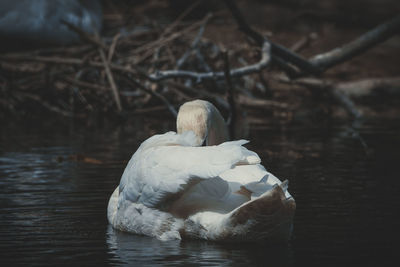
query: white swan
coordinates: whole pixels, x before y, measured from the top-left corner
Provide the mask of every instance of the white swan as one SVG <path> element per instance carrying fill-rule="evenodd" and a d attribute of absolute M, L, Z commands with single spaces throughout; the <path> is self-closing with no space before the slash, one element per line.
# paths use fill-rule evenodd
<path fill-rule="evenodd" d="M 120 183 L 111 196 L 108 206 L 108 220 L 114 228 L 124 231 L 156 237 L 161 240 L 192 238 L 211 240 L 251 240 L 270 239 L 287 240 L 290 234 L 295 207 L 295 202 L 287 190 L 287 182 L 282 182 L 263 167 L 257 154 L 243 147 L 248 141 L 243 140 L 221 143 L 227 139 L 227 131 L 224 120 L 216 108 L 208 101 L 196 100 L 181 105 L 177 119 L 177 133 L 173 132 L 153 136 L 142 143 L 129 162 L 122 176 Z M 205 142 L 208 146 L 199 146 Z"/>

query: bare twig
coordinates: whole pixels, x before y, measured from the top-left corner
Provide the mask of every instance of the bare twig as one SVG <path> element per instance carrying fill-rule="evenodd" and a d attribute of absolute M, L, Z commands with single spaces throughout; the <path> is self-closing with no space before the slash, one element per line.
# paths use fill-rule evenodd
<path fill-rule="evenodd" d="M 199 90 L 173 81 L 167 81 L 166 84 L 191 94 L 193 94 L 202 98 L 205 98 L 210 99 L 215 103 L 227 110 L 229 110 L 229 105 L 227 101 L 222 97 L 216 94 L 211 93 L 204 90 Z"/>
<path fill-rule="evenodd" d="M 127 80 L 133 84 L 139 89 L 157 98 L 162 101 L 175 118 L 176 116 L 177 118 L 177 112 L 173 105 L 162 95 L 154 91 L 149 89 L 140 82 L 131 77 L 127 75 L 124 75 L 124 76 Z"/>
<path fill-rule="evenodd" d="M 109 49 L 107 58 L 108 62 L 111 62 L 112 60 L 112 58 L 114 54 L 117 43 L 121 35 L 120 33 L 117 33 L 113 38 L 112 42 Z"/>
<path fill-rule="evenodd" d="M 23 61 L 33 61 L 49 63 L 69 64 L 74 65 L 82 65 L 85 63 L 84 60 L 79 59 L 75 58 L 67 58 L 52 56 L 49 57 L 45 56 L 23 55 L 25 54 L 7 54 L 3 55 L 0 55 L 0 59 L 4 60 Z"/>
<path fill-rule="evenodd" d="M 48 110 L 59 114 L 65 117 L 69 117 L 69 118 L 73 117 L 73 113 L 61 109 L 56 106 L 52 105 L 41 98 L 39 96 L 27 93 L 18 93 L 19 96 L 24 98 L 28 98 L 33 100 L 35 101 L 44 107 Z"/>
<path fill-rule="evenodd" d="M 239 95 L 237 99 L 238 103 L 243 106 L 255 108 L 272 108 L 289 109 L 290 107 L 288 104 L 280 102 L 269 100 L 253 98 L 247 97 L 248 96 Z"/>
<path fill-rule="evenodd" d="M 186 94 L 186 93 L 174 86 L 170 86 L 166 85 L 164 86 L 169 90 L 173 92 L 182 99 L 187 100 L 191 100 L 194 98 L 190 96 Z"/>
<path fill-rule="evenodd" d="M 208 21 L 208 19 L 203 22 L 203 23 L 200 27 L 198 33 L 192 43 L 189 49 L 183 54 L 181 58 L 177 61 L 176 66 L 177 69 L 180 69 L 192 52 L 192 51 L 196 49 L 203 35 L 205 28 L 206 25 Z"/>
<path fill-rule="evenodd" d="M 307 35 L 302 37 L 295 43 L 290 47 L 290 51 L 291 50 L 294 52 L 298 52 L 300 51 L 309 45 L 311 41 L 312 40 L 317 38 L 317 34 L 315 33 L 311 33 Z"/>
<path fill-rule="evenodd" d="M 94 44 L 94 45 L 102 48 L 105 49 L 107 48 L 105 44 L 98 38 L 98 35 L 91 35 L 80 28 L 64 20 L 61 20 L 61 23 L 65 24 L 69 29 L 77 33 L 81 39 L 89 43 Z"/>
<path fill-rule="evenodd" d="M 113 94 L 118 111 L 121 112 L 122 108 L 118 90 L 112 72 L 111 72 L 109 60 L 108 60 L 104 51 L 108 48 L 102 41 L 99 36 L 99 35 L 96 31 L 93 37 L 78 27 L 67 22 L 63 20 L 63 23 L 67 25 L 70 29 L 78 33 L 81 39 L 89 42 L 97 46 L 107 77 L 109 83 Z M 109 57 L 111 60 L 113 52 L 115 48 L 116 42 L 118 39 L 118 35 L 113 41 L 114 47 L 110 48 L 110 52 Z"/>
<path fill-rule="evenodd" d="M 295 43 L 290 47 L 290 51 L 291 50 L 294 52 L 298 52 L 306 46 L 307 46 L 310 40 L 308 34 L 307 36 L 303 36 Z"/>
<path fill-rule="evenodd" d="M 135 109 L 135 111 L 131 112 L 135 115 L 139 115 L 144 114 L 155 112 L 165 111 L 169 108 L 164 105 L 160 105 L 162 106 L 156 106 L 147 108 Z"/>
<path fill-rule="evenodd" d="M 142 70 L 134 65 L 135 69 L 115 64 L 108 63 L 108 65 L 111 70 L 123 73 L 129 73 L 142 76 L 142 77 L 155 82 L 167 79 L 176 78 L 190 78 L 194 79 L 198 82 L 205 80 L 216 80 L 224 78 L 224 72 L 212 72 L 200 73 L 191 71 L 175 70 L 160 71 L 154 74 L 148 75 Z M 104 62 L 86 61 L 75 58 L 70 58 L 48 57 L 24 55 L 7 55 L 1 56 L 0 54 L 0 59 L 23 61 L 33 61 L 64 64 L 81 65 L 87 65 L 95 67 L 104 67 Z M 270 61 L 270 46 L 268 42 L 265 42 L 262 49 L 262 58 L 258 63 L 251 65 L 231 70 L 231 77 L 238 77 L 258 72 L 267 67 Z"/>
<path fill-rule="evenodd" d="M 118 111 L 120 112 L 122 109 L 121 103 L 117 86 L 116 86 L 114 78 L 110 69 L 109 63 L 107 60 L 104 50 L 101 48 L 99 48 L 99 51 L 103 64 L 109 83 L 112 90 L 117 107 Z"/>
<path fill-rule="evenodd" d="M 85 65 L 98 68 L 104 68 L 104 64 L 102 62 L 92 61 L 86 61 L 81 59 L 75 58 L 68 58 L 56 57 L 36 56 L 20 54 L 10 54 L 6 55 L 0 55 L 0 59 L 6 60 L 19 61 L 35 61 L 39 62 L 59 64 L 76 65 Z M 111 70 L 120 72 L 125 73 L 129 73 L 133 74 L 138 75 L 138 74 L 145 78 L 149 79 L 143 70 L 134 65 L 134 70 L 130 67 L 110 63 L 109 66 Z"/>
<path fill-rule="evenodd" d="M 200 50 L 201 49 L 197 49 L 195 52 L 195 55 L 198 61 L 203 68 L 206 72 L 212 72 L 212 70 L 210 66 L 209 66 L 205 60 L 203 55 Z"/>
<path fill-rule="evenodd" d="M 199 0 L 195 2 L 190 6 L 176 18 L 174 22 L 171 23 L 164 31 L 160 37 L 160 39 L 171 32 L 182 20 L 183 19 L 195 9 L 195 8 L 203 1 Z"/>
<path fill-rule="evenodd" d="M 77 79 L 69 78 L 71 77 L 65 77 L 67 78 L 63 79 L 64 81 L 73 85 L 75 85 L 79 87 L 89 88 L 90 89 L 103 91 L 107 91 L 110 89 L 104 86 L 87 82 L 82 81 Z"/>
<path fill-rule="evenodd" d="M 338 88 L 331 88 L 333 96 L 334 96 L 337 101 L 341 103 L 341 105 L 345 108 L 348 113 L 352 115 L 355 119 L 361 118 L 362 117 L 362 113 L 358 110 L 353 101 L 346 95 L 342 92 L 338 90 L 336 89 Z"/>
<path fill-rule="evenodd" d="M 224 72 L 212 72 L 202 73 L 190 71 L 176 70 L 169 70 L 165 71 L 160 71 L 154 74 L 149 75 L 150 80 L 157 82 L 163 80 L 173 78 L 190 78 L 195 79 L 198 83 L 204 80 L 223 79 L 225 76 Z M 270 60 L 270 46 L 268 42 L 265 42 L 262 48 L 262 58 L 258 63 L 244 67 L 234 69 L 229 72 L 232 77 L 238 77 L 252 73 L 258 72 L 265 68 L 269 64 Z"/>
<path fill-rule="evenodd" d="M 203 24 L 205 20 L 206 21 L 209 20 L 212 15 L 211 14 L 207 14 L 203 19 L 195 23 L 180 31 L 172 33 L 172 34 L 167 37 L 159 39 L 156 40 L 138 48 L 133 51 L 134 54 L 138 54 L 140 53 L 147 52 L 146 54 L 159 47 L 161 47 L 184 34 L 185 34 L 193 30 Z"/>

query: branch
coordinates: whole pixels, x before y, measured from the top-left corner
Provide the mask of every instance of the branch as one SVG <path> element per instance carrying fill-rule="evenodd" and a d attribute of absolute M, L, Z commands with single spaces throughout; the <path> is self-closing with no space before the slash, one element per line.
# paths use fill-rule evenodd
<path fill-rule="evenodd" d="M 343 106 L 348 113 L 356 119 L 360 119 L 362 117 L 362 113 L 357 109 L 354 103 L 348 96 L 338 89 L 334 83 L 333 82 L 319 79 L 311 78 L 302 78 L 304 79 L 299 79 L 291 82 L 297 84 L 302 85 L 307 87 L 321 89 L 329 89 L 332 95 L 335 99 L 337 101 Z"/>
<path fill-rule="evenodd" d="M 56 106 L 54 106 L 47 102 L 43 100 L 43 99 L 36 95 L 28 93 L 18 93 L 18 96 L 25 98 L 29 98 L 35 101 L 50 111 L 57 113 L 65 117 L 71 118 L 73 115 L 71 112 L 67 111 L 61 109 Z"/>
<path fill-rule="evenodd" d="M 180 69 L 190 55 L 192 51 L 196 49 L 203 35 L 205 28 L 206 25 L 209 19 L 206 19 L 202 24 L 199 29 L 198 33 L 192 43 L 189 49 L 190 50 L 187 50 L 177 62 L 176 65 L 178 66 L 175 68 Z"/>
<path fill-rule="evenodd" d="M 202 98 L 205 98 L 212 99 L 214 103 L 216 103 L 220 106 L 227 110 L 229 110 L 229 105 L 227 101 L 222 97 L 216 94 L 211 93 L 205 90 L 198 90 L 176 82 L 172 81 L 167 81 L 166 84 L 170 86 L 194 95 L 199 96 Z"/>
<path fill-rule="evenodd" d="M 400 92 L 400 77 L 388 77 L 386 78 L 374 78 L 348 82 L 339 83 L 336 87 L 337 89 L 342 91 L 350 96 L 358 97 L 367 95 L 371 94 L 373 90 L 380 89 L 387 91 L 390 89 L 397 89 L 396 91 Z"/>
<path fill-rule="evenodd" d="M 359 119 L 362 117 L 362 113 L 358 110 L 353 101 L 345 94 L 336 88 L 334 86 L 332 89 L 331 87 L 332 94 L 337 101 L 341 103 L 341 104 L 346 110 L 346 111 L 354 117 L 354 119 Z"/>
<path fill-rule="evenodd" d="M 285 63 L 282 59 L 293 64 L 301 69 L 303 72 L 311 74 L 320 74 L 329 68 L 334 66 L 362 53 L 377 44 L 384 41 L 395 34 L 399 32 L 400 26 L 400 14 L 389 21 L 378 26 L 351 42 L 328 52 L 315 56 L 309 60 L 305 59 L 281 45 L 270 42 L 271 46 L 271 51 L 274 61 L 276 58 L 281 66 Z M 239 25 L 239 29 L 255 41 L 259 45 L 263 44 L 264 37 L 249 26 L 238 8 L 234 0 L 224 0 L 225 3 L 230 10 L 238 25 Z M 289 75 L 293 76 L 295 73 L 286 66 L 284 71 L 289 70 Z"/>
<path fill-rule="evenodd" d="M 290 47 L 290 50 L 294 52 L 298 52 L 302 50 L 306 47 L 309 46 L 311 41 L 316 39 L 317 37 L 316 33 L 311 33 L 307 35 L 302 37 L 295 43 Z"/>
<path fill-rule="evenodd" d="M 311 73 L 320 73 L 320 69 L 309 62 L 305 59 L 293 52 L 283 46 L 274 43 L 269 41 L 271 45 L 271 51 L 272 55 L 283 59 L 295 65 L 301 69 Z M 239 29 L 251 38 L 260 46 L 265 42 L 266 38 L 261 34 L 256 31 L 250 27 L 244 18 L 237 6 L 234 0 L 223 0 L 229 9 L 237 23 L 239 27 Z"/>
<path fill-rule="evenodd" d="M 118 89 L 117 87 L 111 71 L 110 68 L 109 63 L 107 60 L 104 50 L 100 47 L 99 46 L 99 51 L 103 64 L 109 83 L 112 90 L 117 107 L 119 112 L 122 110 L 121 102 L 120 99 Z"/>
<path fill-rule="evenodd" d="M 120 32 L 119 34 L 118 32 L 113 38 L 112 42 L 109 49 L 107 58 L 108 62 L 112 62 L 112 58 L 114 54 L 117 44 L 118 41 L 121 36 Z"/>
<path fill-rule="evenodd" d="M 161 35 L 160 38 L 161 38 L 168 34 L 177 26 L 178 26 L 181 21 L 197 7 L 202 1 L 200 0 L 198 0 L 191 5 L 176 18 L 164 31 Z"/>
<path fill-rule="evenodd" d="M 399 33 L 400 27 L 400 15 L 399 15 L 384 23 L 378 26 L 351 42 L 346 44 L 341 47 L 336 48 L 328 52 L 314 56 L 310 61 L 313 64 L 325 70 L 333 66 L 343 62 L 351 58 L 364 52 L 375 45 L 386 40 L 395 34 Z"/>
<path fill-rule="evenodd" d="M 65 21 L 62 21 L 62 23 L 66 24 L 69 29 L 75 32 L 79 35 L 81 39 L 97 46 L 106 74 L 109 83 L 115 100 L 118 111 L 121 112 L 122 108 L 118 90 L 110 68 L 110 64 L 108 60 L 104 51 L 107 47 L 102 41 L 97 32 L 93 36 L 76 26 Z M 111 60 L 112 54 L 116 44 L 114 44 L 110 51 L 109 57 Z M 118 37 L 112 41 L 116 43 Z"/>
<path fill-rule="evenodd" d="M 75 86 L 80 87 L 91 89 L 98 91 L 108 91 L 109 89 L 109 88 L 104 86 L 82 81 L 77 79 L 74 79 L 70 77 L 61 77 L 62 80 L 67 83 Z"/>
<path fill-rule="evenodd" d="M 156 82 L 167 79 L 174 78 L 190 78 L 194 79 L 198 82 L 205 80 L 221 79 L 225 78 L 225 74 L 223 71 L 219 72 L 210 72 L 202 73 L 190 71 L 178 70 L 168 70 L 166 71 L 160 71 L 150 75 L 148 77 L 151 81 Z M 230 71 L 230 77 L 238 77 L 246 75 L 251 73 L 258 72 L 265 68 L 269 64 L 270 60 L 270 46 L 268 42 L 264 42 L 262 49 L 262 58 L 258 63 L 244 67 L 234 69 Z"/>
<path fill-rule="evenodd" d="M 154 49 L 161 47 L 170 42 L 187 33 L 192 31 L 196 28 L 204 24 L 204 22 L 209 20 L 212 16 L 212 14 L 207 14 L 203 19 L 197 22 L 196 22 L 191 25 L 180 31 L 175 32 L 166 37 L 163 37 L 163 36 L 158 39 L 140 47 L 139 47 L 132 51 L 132 54 L 142 54 L 144 53 L 143 57 L 148 54 L 150 55 L 152 54 Z"/>
<path fill-rule="evenodd" d="M 127 75 L 122 76 L 125 77 L 129 82 L 133 83 L 136 87 L 145 92 L 161 100 L 172 114 L 176 119 L 177 115 L 177 111 L 176 110 L 170 102 L 162 95 L 154 91 L 149 89 L 143 85 L 142 84 L 141 82 L 137 81 L 133 78 L 132 78 Z"/>
<path fill-rule="evenodd" d="M 336 83 L 330 80 L 325 80 L 313 78 L 303 78 L 289 81 L 287 78 L 281 77 L 277 79 L 279 82 L 288 83 L 293 83 L 309 87 L 322 89 L 324 88 L 333 87 L 349 96 L 356 97 L 366 96 L 371 94 L 374 90 L 381 89 L 385 91 L 391 93 L 390 89 L 396 89 L 398 92 L 400 88 L 400 77 L 373 78 L 357 80 L 356 81 L 342 82 Z"/>
<path fill-rule="evenodd" d="M 5 55 L 0 55 L 0 59 L 6 60 L 21 61 L 28 61 L 49 63 L 58 64 L 76 65 L 80 66 L 81 65 L 85 65 L 98 68 L 104 68 L 104 64 L 102 62 L 92 61 L 88 61 L 76 58 L 49 57 L 45 56 L 38 56 L 22 54 L 7 54 Z M 119 65 L 117 64 L 109 63 L 110 70 L 116 71 L 122 73 L 127 73 L 142 76 L 140 77 L 150 80 L 152 79 L 147 76 L 146 72 L 137 66 L 132 66 L 133 68 L 126 66 Z"/>
<path fill-rule="evenodd" d="M 66 25 L 69 29 L 77 34 L 82 40 L 94 45 L 102 48 L 105 49 L 107 48 L 105 44 L 102 42 L 98 36 L 99 35 L 91 35 L 90 33 L 86 32 L 80 28 L 62 19 L 61 18 L 61 23 Z"/>
<path fill-rule="evenodd" d="M 271 108 L 275 109 L 278 108 L 283 109 L 287 109 L 285 110 L 292 108 L 287 103 L 283 103 L 281 102 L 263 99 L 253 98 L 248 97 L 243 95 L 239 95 L 237 100 L 240 105 L 243 106 L 253 108 Z"/>
<path fill-rule="evenodd" d="M 351 115 L 354 119 L 352 125 L 347 129 L 351 132 L 352 137 L 358 139 L 363 147 L 366 154 L 369 154 L 368 146 L 367 144 L 356 128 L 357 124 L 361 125 L 363 121 L 363 116 L 361 112 L 357 108 L 352 100 L 344 93 L 335 86 L 332 81 L 327 81 L 318 79 L 310 78 L 306 78 L 302 79 L 299 79 L 291 82 L 301 85 L 312 88 L 326 89 L 330 90 L 331 94 L 335 99 L 338 102 L 343 106 L 347 113 Z"/>

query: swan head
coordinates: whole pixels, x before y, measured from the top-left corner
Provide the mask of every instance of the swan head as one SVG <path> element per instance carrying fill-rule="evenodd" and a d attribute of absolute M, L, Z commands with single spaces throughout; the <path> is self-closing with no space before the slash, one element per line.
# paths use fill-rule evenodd
<path fill-rule="evenodd" d="M 201 146 L 205 142 L 206 146 L 215 145 L 225 142 L 229 139 L 227 126 L 222 116 L 216 107 L 208 101 L 200 100 L 194 100 L 183 104 L 180 108 L 177 117 L 177 132 L 180 134 L 186 131 L 193 131 L 197 138 L 196 146 Z"/>

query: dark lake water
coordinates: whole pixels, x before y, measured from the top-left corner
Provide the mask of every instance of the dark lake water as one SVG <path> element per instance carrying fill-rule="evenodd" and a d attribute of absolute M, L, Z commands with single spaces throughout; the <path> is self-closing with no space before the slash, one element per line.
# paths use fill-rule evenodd
<path fill-rule="evenodd" d="M 114 231 L 107 223 L 106 210 L 108 199 L 118 183 L 127 161 L 141 142 L 151 134 L 172 130 L 174 122 L 145 121 L 139 118 L 128 127 L 107 127 L 92 129 L 52 124 L 0 127 L 0 266 L 20 264 L 25 265 L 120 265 L 138 266 L 142 265 L 227 266 L 308 266 L 312 265 L 327 266 L 383 266 L 397 261 L 400 201 L 400 177 L 398 170 L 400 155 L 400 121 L 366 121 L 359 131 L 368 146 L 367 151 L 359 140 L 351 137 L 345 124 L 335 123 L 331 125 L 286 126 L 272 125 L 255 128 L 251 131 L 251 142 L 249 147 L 259 153 L 265 166 L 278 177 L 289 179 L 289 190 L 296 199 L 297 207 L 292 238 L 288 244 L 222 244 L 202 241 L 162 242 L 152 238 Z"/>

